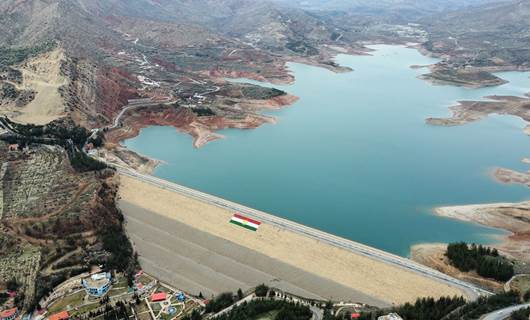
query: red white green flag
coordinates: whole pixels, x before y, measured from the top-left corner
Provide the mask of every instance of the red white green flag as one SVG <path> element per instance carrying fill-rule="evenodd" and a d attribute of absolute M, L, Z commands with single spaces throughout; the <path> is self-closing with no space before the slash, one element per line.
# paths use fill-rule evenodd
<path fill-rule="evenodd" d="M 258 221 L 244 216 L 237 213 L 235 213 L 232 217 L 230 221 L 230 223 L 240 226 L 253 231 L 257 231 L 257 230 L 261 224 L 262 223 Z"/>

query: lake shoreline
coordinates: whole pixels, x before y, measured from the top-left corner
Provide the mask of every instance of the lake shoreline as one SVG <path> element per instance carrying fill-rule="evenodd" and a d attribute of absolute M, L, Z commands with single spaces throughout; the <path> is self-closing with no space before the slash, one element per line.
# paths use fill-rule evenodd
<path fill-rule="evenodd" d="M 457 220 L 465 222 L 469 222 L 503 230 L 509 233 L 504 236 L 501 236 L 498 243 L 493 245 L 503 253 L 515 259 L 522 260 L 527 260 L 530 256 L 530 201 L 525 201 L 518 203 L 500 203 L 478 204 L 438 207 L 433 210 L 433 213 L 438 216 Z"/>
<path fill-rule="evenodd" d="M 501 254 L 524 264 L 530 262 L 530 200 L 518 203 L 496 203 L 438 207 L 433 210 L 433 214 L 442 217 L 499 229 L 508 233 L 504 236 L 500 236 L 494 244 L 487 246 L 497 248 Z M 482 277 L 475 272 L 462 272 L 451 265 L 445 255 L 447 243 L 419 243 L 411 247 L 410 256 L 412 260 L 462 280 L 467 281 L 494 291 L 502 291 L 504 287 L 503 283 Z"/>
<path fill-rule="evenodd" d="M 305 109 L 307 108 L 307 101 L 308 99 L 306 95 L 302 94 L 298 91 L 300 89 L 296 86 L 299 86 L 299 81 L 304 83 L 303 79 L 305 73 L 298 73 L 299 71 L 297 70 L 309 70 L 309 74 L 312 75 L 319 74 L 313 70 L 316 70 L 314 69 L 308 68 L 301 66 L 297 66 L 291 69 L 291 70 L 296 72 L 292 73 L 297 76 L 298 81 L 290 87 L 286 90 L 292 93 L 302 97 L 304 100 L 304 104 L 299 107 Z M 450 238 L 450 241 L 453 241 L 453 238 L 456 241 L 461 240 L 470 241 L 468 242 L 474 241 L 480 243 L 480 239 L 484 239 L 484 241 L 487 241 L 485 236 L 481 235 L 476 232 L 484 232 L 484 235 L 487 231 L 486 230 L 482 231 L 477 227 L 475 232 L 472 236 L 468 236 L 466 237 L 465 235 L 461 237 L 457 235 L 459 235 L 461 231 L 454 231 L 452 232 L 453 236 L 452 237 L 442 236 L 438 236 L 432 237 L 428 236 L 426 239 L 428 240 L 434 238 L 435 241 L 439 239 L 443 240 L 441 241 L 447 241 L 443 238 Z M 147 172 L 147 173 L 151 173 L 155 172 L 163 178 L 170 180 L 172 179 L 168 174 L 172 171 L 171 167 L 177 160 L 172 160 L 167 162 L 170 164 L 167 166 L 160 167 L 159 166 L 160 170 Z M 375 57 L 375 59 L 380 59 L 377 57 L 389 57 L 392 55 L 397 54 L 393 51 L 395 50 L 396 52 L 400 52 L 404 46 L 398 46 L 402 48 L 390 49 L 385 49 L 383 45 L 382 50 L 389 50 L 387 51 L 382 51 L 385 53 L 381 54 L 377 53 L 377 51 L 381 49 L 378 48 L 370 55 Z M 190 180 L 185 177 L 189 175 L 190 174 L 179 174 L 178 180 L 174 180 L 187 185 L 194 186 L 194 187 L 199 189 L 200 190 L 208 190 L 206 187 L 195 184 L 194 180 Z M 420 56 L 419 52 L 414 54 L 410 54 L 409 57 L 406 67 L 409 70 L 415 70 L 410 67 L 415 64 L 414 63 L 415 61 L 419 61 L 422 66 L 429 65 L 430 61 L 430 59 L 421 59 L 414 58 L 417 60 L 410 59 L 410 57 Z M 351 64 L 347 63 L 351 60 L 345 56 L 339 56 L 338 60 L 336 61 L 340 63 L 351 67 L 354 68 L 362 74 L 362 72 L 367 72 L 362 69 L 360 64 L 358 70 L 356 64 Z M 283 133 L 287 134 L 283 136 L 291 143 L 297 143 L 295 139 L 299 139 L 301 137 L 293 138 L 288 131 L 284 132 L 285 128 L 282 129 L 281 127 L 277 129 L 273 128 L 265 128 L 263 132 L 267 132 L 267 130 L 278 130 Z M 220 145 L 216 144 L 211 148 L 207 148 L 206 151 L 194 152 L 192 153 L 197 154 L 209 154 L 213 152 L 219 152 Z M 222 165 L 224 164 L 221 162 L 213 161 L 212 163 L 208 163 L 212 161 L 205 161 L 205 165 L 201 165 L 201 168 L 215 168 Z M 247 138 L 251 136 L 256 137 L 261 137 L 264 135 L 259 133 L 250 135 L 245 133 L 244 134 L 238 133 L 239 131 L 237 132 L 233 132 L 235 137 L 245 137 L 244 141 L 248 141 Z M 134 145 L 135 143 L 137 147 L 140 147 L 138 150 L 142 151 L 143 154 L 149 155 L 153 155 L 153 159 L 157 157 L 168 160 L 162 156 L 158 155 L 158 153 L 147 152 L 147 151 L 142 148 L 141 149 L 141 146 L 134 142 L 132 142 Z M 395 250 L 396 249 L 390 249 L 391 252 L 395 252 L 402 256 L 405 255 L 406 257 L 409 247 L 410 246 L 406 246 L 406 247 Z M 363 81 L 364 77 L 360 77 L 363 79 L 359 79 L 359 76 L 355 77 L 352 77 L 346 74 L 347 75 L 340 75 L 336 76 L 337 78 L 342 79 L 349 79 L 351 78 L 356 80 Z M 237 150 L 233 150 L 229 145 L 233 144 L 231 140 L 226 142 L 228 150 L 231 150 L 226 152 L 234 154 L 234 151 L 237 153 Z M 458 226 L 456 230 L 464 230 L 468 229 L 472 230 L 476 227 L 469 227 L 464 225 L 466 224 L 462 224 L 463 227 Z M 454 197 L 452 198 L 448 198 L 447 201 L 449 203 L 454 203 L 465 202 L 465 198 L 464 201 L 453 199 Z M 290 121 L 286 116 L 285 121 L 280 122 L 279 126 L 286 126 L 284 125 Z M 249 203 L 251 205 L 263 208 L 267 208 L 267 206 L 263 206 L 263 204 Z M 235 165 L 234 169 L 238 168 L 236 172 L 240 170 L 240 167 L 238 167 L 237 160 L 235 163 L 232 159 L 231 164 Z M 266 146 L 267 146 L 269 142 L 265 141 L 257 141 L 258 145 L 260 144 Z M 182 147 L 179 142 L 180 154 L 186 154 L 189 152 L 182 152 L 183 145 Z M 203 162 L 199 159 L 195 159 L 198 156 L 194 156 L 189 155 L 185 156 L 187 157 L 191 156 L 191 158 L 196 160 L 193 161 L 198 161 Z M 418 126 L 422 126 L 427 127 L 420 119 L 420 122 L 418 122 Z M 294 203 L 292 208 L 296 208 L 293 211 L 299 210 L 300 206 L 299 207 L 295 204 Z M 290 111 L 285 111 L 284 115 L 285 114 L 289 114 L 296 113 L 292 110 Z M 478 200 L 482 201 L 486 201 L 488 200 L 486 197 L 481 197 L 483 198 Z M 467 95 L 466 92 L 472 92 L 470 91 L 466 91 L 463 96 L 466 97 L 471 96 L 473 95 Z M 324 72 L 323 75 L 324 76 L 326 75 L 331 77 L 331 74 L 329 73 Z M 156 136 L 156 134 L 147 134 L 153 138 L 157 137 Z M 420 80 L 416 80 L 418 84 L 419 83 L 424 83 L 425 81 Z M 190 140 L 184 139 L 184 140 L 179 138 L 177 141 L 186 141 L 186 142 Z M 508 92 L 512 93 L 508 90 L 500 90 L 500 92 Z M 334 121 L 338 119 L 336 118 L 331 118 L 331 116 L 328 120 L 332 119 L 330 120 Z M 325 107 L 326 105 L 321 103 L 320 101 L 319 106 Z M 510 201 L 514 200 L 512 196 L 512 198 L 509 197 L 505 199 L 507 199 Z M 518 78 L 508 77 L 507 79 L 513 80 Z M 409 73 L 413 73 L 417 74 L 419 72 L 417 71 L 412 71 Z M 346 90 L 347 87 L 341 87 L 340 91 L 341 90 Z M 133 145 L 127 142 L 127 146 L 132 147 Z M 436 87 L 428 84 L 427 85 L 423 85 L 423 86 L 434 87 Z M 350 231 L 342 231 L 342 234 L 348 233 Z M 339 118 L 338 121 L 343 122 L 344 119 Z M 311 214 L 311 210 L 307 211 L 306 209 L 307 214 Z M 312 112 L 309 110 L 304 110 L 304 113 L 308 112 Z M 291 209 L 286 208 L 288 209 L 281 212 L 287 212 Z M 237 192 L 231 189 L 231 193 L 236 192 L 235 194 L 237 194 Z M 311 124 L 312 128 L 315 128 L 315 124 Z M 408 243 L 415 243 L 414 239 Z M 388 248 L 384 246 L 383 246 L 379 248 L 384 248 L 388 250 Z M 369 243 L 371 242 L 364 239 L 362 239 L 366 242 Z M 273 140 L 274 141 L 270 143 L 276 144 L 277 142 Z M 451 223 L 444 222 L 446 223 L 444 224 L 451 225 Z M 164 134 L 169 134 L 168 131 L 163 131 L 166 133 Z M 486 94 L 482 95 L 480 96 L 482 97 L 488 95 Z M 362 58 L 365 59 L 372 59 L 369 57 L 367 58 Z M 194 170 L 199 170 L 197 169 L 192 169 L 191 173 Z M 485 91 L 487 92 L 491 92 L 494 90 L 489 90 L 491 91 Z M 450 135 L 454 136 L 454 134 L 448 133 Z M 255 154 L 256 150 L 253 150 L 254 154 Z M 232 137 L 233 136 L 229 133 L 230 137 Z M 222 178 L 227 180 L 227 177 Z M 422 63 L 420 62 L 425 61 L 427 62 Z M 452 91 L 457 93 L 459 92 L 457 91 Z M 341 113 L 346 115 L 348 114 L 346 113 Z M 424 219 L 422 215 L 422 217 L 420 220 Z M 414 50 L 410 50 L 411 53 Z M 323 80 L 328 78 L 323 78 L 322 82 Z M 325 90 L 325 86 L 322 88 Z M 458 99 L 456 99 L 452 101 L 456 101 Z M 324 113 L 325 116 L 328 113 Z M 365 122 L 368 119 L 364 119 Z M 520 145 L 522 144 L 518 143 L 516 144 Z M 218 192 L 217 190 L 217 194 L 221 194 Z M 425 214 L 426 217 L 429 214 Z M 329 141 L 334 141 L 332 140 L 326 140 Z M 498 187 L 494 187 L 493 189 L 497 188 Z M 238 200 L 242 201 L 241 198 Z M 296 112 L 299 114 L 300 114 L 300 112 Z M 265 135 L 269 136 L 267 133 Z M 273 135 L 273 139 L 274 139 L 274 133 Z M 224 156 L 222 157 L 226 156 L 228 155 L 222 155 Z M 199 177 L 199 181 L 200 179 L 202 177 Z M 425 235 L 423 237 L 425 240 Z M 211 192 L 213 190 L 211 189 L 210 189 Z M 339 212 L 343 212 L 341 211 L 336 211 Z M 472 234 L 473 233 L 468 233 L 468 234 Z M 307 74 L 305 77 L 307 78 Z M 450 87 L 452 86 L 448 86 L 446 87 Z M 265 167 L 265 171 L 267 170 Z M 408 209 L 409 211 L 410 213 L 410 209 Z M 425 220 L 429 220 L 428 218 Z M 362 238 L 358 238 L 356 239 L 360 239 Z M 244 148 L 248 148 L 248 145 L 247 147 Z M 472 203 L 474 202 L 469 201 Z M 311 97 L 314 98 L 314 96 Z M 229 154 L 228 157 L 230 157 Z M 287 160 L 289 160 L 288 157 Z M 357 237 L 352 238 L 353 239 Z M 388 58 L 383 58 L 386 59 Z M 393 59 L 395 58 L 390 58 Z M 517 83 L 519 82 L 514 82 Z M 443 89 L 446 90 L 448 89 Z M 216 175 L 215 173 L 214 176 Z M 500 180 L 502 179 L 497 179 Z M 238 180 L 233 180 L 236 181 Z M 334 230 L 333 233 L 335 232 Z"/>

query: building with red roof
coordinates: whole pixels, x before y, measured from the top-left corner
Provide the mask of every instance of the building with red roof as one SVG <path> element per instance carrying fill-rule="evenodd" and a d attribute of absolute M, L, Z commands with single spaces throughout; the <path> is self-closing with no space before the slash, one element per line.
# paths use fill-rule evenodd
<path fill-rule="evenodd" d="M 0 320 L 15 320 L 18 314 L 18 310 L 15 306 L 15 308 L 13 308 L 6 310 L 0 312 Z"/>
<path fill-rule="evenodd" d="M 157 293 L 153 293 L 151 296 L 151 300 L 152 302 L 156 302 L 165 301 L 167 298 L 167 296 L 165 292 L 159 292 Z"/>
<path fill-rule="evenodd" d="M 67 311 L 63 311 L 52 315 L 47 318 L 49 320 L 69 320 L 70 318 L 69 313 Z"/>

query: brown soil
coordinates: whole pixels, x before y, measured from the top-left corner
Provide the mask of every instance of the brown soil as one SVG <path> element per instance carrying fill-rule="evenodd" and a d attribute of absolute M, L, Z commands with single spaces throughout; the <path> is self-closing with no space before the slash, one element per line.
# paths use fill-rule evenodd
<path fill-rule="evenodd" d="M 137 136 L 142 128 L 150 126 L 174 126 L 178 131 L 189 134 L 194 138 L 193 143 L 194 147 L 198 148 L 211 141 L 223 138 L 223 136 L 214 132 L 215 131 L 227 128 L 252 129 L 260 126 L 265 123 L 274 123 L 273 119 L 265 116 L 248 114 L 239 119 L 232 119 L 219 116 L 211 116 L 199 117 L 189 109 L 182 107 L 149 107 L 135 110 L 134 114 L 127 116 L 123 122 L 123 127 L 117 129 L 107 133 L 106 137 L 109 142 L 118 144 L 121 141 Z"/>
<path fill-rule="evenodd" d="M 499 181 L 503 183 L 510 184 L 521 184 L 530 187 L 530 171 L 524 172 L 520 172 L 508 169 L 498 168 L 493 173 L 494 177 Z"/>
<path fill-rule="evenodd" d="M 495 246 L 504 254 L 519 260 L 527 261 L 530 260 L 530 201 L 518 203 L 502 203 L 478 205 L 456 206 L 435 208 L 435 213 L 437 215 L 469 222 L 473 222 L 487 226 L 506 230 L 511 233 L 503 238 L 501 243 Z"/>
<path fill-rule="evenodd" d="M 420 244 L 418 245 L 414 245 L 411 249 L 411 259 L 439 271 L 454 277 L 477 285 L 481 287 L 489 289 L 493 291 L 502 291 L 503 287 L 502 283 L 490 279 L 486 279 L 473 272 L 462 272 L 450 264 L 448 259 L 445 255 L 447 244 Z"/>
<path fill-rule="evenodd" d="M 510 115 L 519 117 L 528 122 L 530 122 L 530 99 L 526 97 L 504 96 L 488 96 L 484 98 L 494 101 L 460 101 L 458 105 L 450 107 L 452 115 L 450 118 L 429 118 L 426 120 L 428 124 L 435 125 L 450 126 L 461 125 L 486 118 L 490 114 Z"/>
<path fill-rule="evenodd" d="M 61 66 L 65 59 L 65 55 L 63 50 L 59 48 L 40 55 L 27 61 L 18 68 L 22 72 L 23 80 L 21 85 L 16 85 L 17 89 L 22 90 L 31 90 L 36 92 L 35 98 L 26 105 L 21 108 L 14 105 L 4 105 L 0 113 L 7 114 L 20 122 L 38 124 L 45 124 L 62 117 L 66 115 L 65 108 L 65 102 L 59 91 L 60 88 L 67 85 L 69 81 L 61 74 Z"/>

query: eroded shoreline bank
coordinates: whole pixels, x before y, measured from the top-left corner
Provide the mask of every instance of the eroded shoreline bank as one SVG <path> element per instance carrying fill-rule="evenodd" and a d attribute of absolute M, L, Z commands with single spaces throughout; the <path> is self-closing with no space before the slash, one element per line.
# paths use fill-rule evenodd
<path fill-rule="evenodd" d="M 530 201 L 516 203 L 497 203 L 439 207 L 434 209 L 433 213 L 438 216 L 481 225 L 506 231 L 507 235 L 499 236 L 495 244 L 489 245 L 496 248 L 504 255 L 517 261 L 522 265 L 530 263 Z M 475 272 L 463 272 L 452 266 L 445 255 L 447 244 L 439 243 L 421 243 L 411 247 L 411 259 L 462 280 L 470 282 L 494 291 L 503 291 L 504 283 L 482 277 Z"/>
<path fill-rule="evenodd" d="M 502 169 L 499 169 L 500 174 L 499 172 L 499 174 L 496 175 L 499 181 L 506 182 L 504 183 L 509 183 L 516 182 L 516 180 L 511 178 L 507 180 L 505 179 L 506 177 L 505 175 L 501 174 L 503 171 L 500 171 Z M 163 117 L 158 117 L 161 118 L 165 118 Z M 505 176 L 503 177 L 500 176 Z"/>

